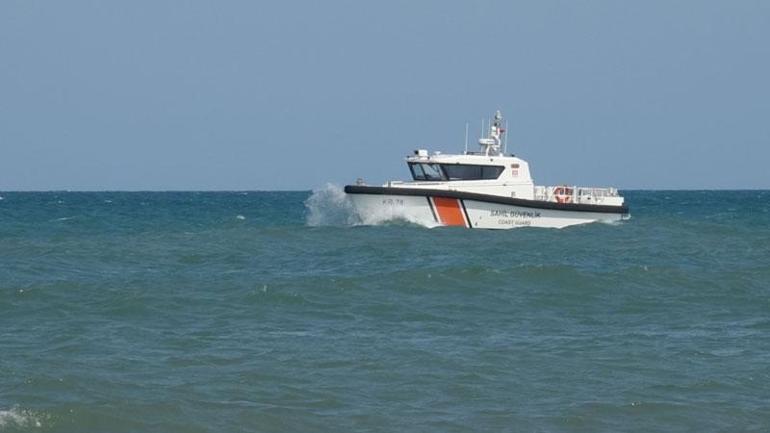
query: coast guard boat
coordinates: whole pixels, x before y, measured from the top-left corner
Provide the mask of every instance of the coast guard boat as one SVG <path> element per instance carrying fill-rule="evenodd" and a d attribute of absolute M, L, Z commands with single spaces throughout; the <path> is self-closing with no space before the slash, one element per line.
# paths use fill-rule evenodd
<path fill-rule="evenodd" d="M 531 177 L 529 165 L 525 160 L 504 153 L 504 136 L 503 119 L 499 109 L 489 124 L 488 136 L 478 139 L 480 151 L 457 154 L 430 153 L 421 148 L 405 159 L 412 175 L 412 181 L 390 181 L 381 186 L 369 186 L 359 179 L 355 185 L 347 185 L 344 190 L 361 220 L 366 224 L 395 219 L 401 219 L 428 226 L 460 226 L 469 228 L 504 229 L 524 226 L 558 228 L 594 222 L 613 222 L 628 218 L 629 210 L 616 188 L 598 188 L 567 185 L 549 186 L 535 186 Z"/>

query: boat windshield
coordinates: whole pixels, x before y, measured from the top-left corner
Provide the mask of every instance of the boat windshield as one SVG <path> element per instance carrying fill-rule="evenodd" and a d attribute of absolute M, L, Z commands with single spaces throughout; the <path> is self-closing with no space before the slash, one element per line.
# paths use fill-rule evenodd
<path fill-rule="evenodd" d="M 414 180 L 418 180 L 437 181 L 446 180 L 444 175 L 439 164 L 419 163 L 413 163 L 409 164 Z"/>
<path fill-rule="evenodd" d="M 425 178 L 425 176 L 420 164 L 410 164 L 410 168 L 412 172 L 413 178 L 413 179 L 417 180 L 421 180 Z"/>
<path fill-rule="evenodd" d="M 425 175 L 425 180 L 445 180 L 441 167 L 437 164 L 422 164 L 422 168 Z"/>

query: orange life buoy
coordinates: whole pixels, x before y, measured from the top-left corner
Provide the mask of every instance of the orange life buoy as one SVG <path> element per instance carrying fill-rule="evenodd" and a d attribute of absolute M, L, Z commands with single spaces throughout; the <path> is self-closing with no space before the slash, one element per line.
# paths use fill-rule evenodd
<path fill-rule="evenodd" d="M 572 192 L 573 194 L 572 188 L 567 187 L 563 186 L 562 187 L 558 187 L 554 189 L 554 195 L 558 203 L 572 203 Z"/>

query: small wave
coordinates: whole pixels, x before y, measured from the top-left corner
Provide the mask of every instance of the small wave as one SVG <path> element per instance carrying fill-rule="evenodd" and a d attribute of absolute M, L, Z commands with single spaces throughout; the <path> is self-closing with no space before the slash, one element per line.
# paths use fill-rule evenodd
<path fill-rule="evenodd" d="M 70 220 L 74 218 L 75 217 L 60 217 L 62 218 L 57 218 L 49 221 L 56 222 L 61 222 Z"/>
<path fill-rule="evenodd" d="M 238 214 L 235 218 L 239 220 L 244 220 L 246 219 L 245 216 L 239 214 L 239 216 Z"/>
<path fill-rule="evenodd" d="M 9 427 L 31 428 L 32 427 L 42 427 L 43 417 L 29 410 L 21 409 L 17 407 L 14 407 L 9 410 L 0 410 L 0 428 Z"/>
<path fill-rule="evenodd" d="M 624 225 L 629 222 L 629 220 L 633 217 L 630 215 L 626 215 L 628 216 L 624 216 L 622 219 L 616 220 L 598 220 L 599 223 L 612 226 L 620 226 Z"/>
<path fill-rule="evenodd" d="M 308 211 L 306 222 L 308 226 L 347 225 L 352 225 L 359 222 L 351 202 L 347 197 L 342 187 L 331 184 L 326 184 L 323 188 L 314 190 L 312 194 L 304 203 Z"/>

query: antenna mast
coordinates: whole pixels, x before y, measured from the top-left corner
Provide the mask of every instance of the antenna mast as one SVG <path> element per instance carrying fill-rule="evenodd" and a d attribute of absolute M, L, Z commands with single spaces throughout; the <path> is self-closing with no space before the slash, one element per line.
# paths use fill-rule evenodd
<path fill-rule="evenodd" d="M 465 154 L 469 153 L 468 152 L 468 133 L 469 125 L 467 121 L 465 124 Z"/>
<path fill-rule="evenodd" d="M 505 123 L 504 138 L 504 154 L 507 153 L 507 144 L 508 138 L 507 140 L 508 134 L 508 123 L 507 119 Z"/>

